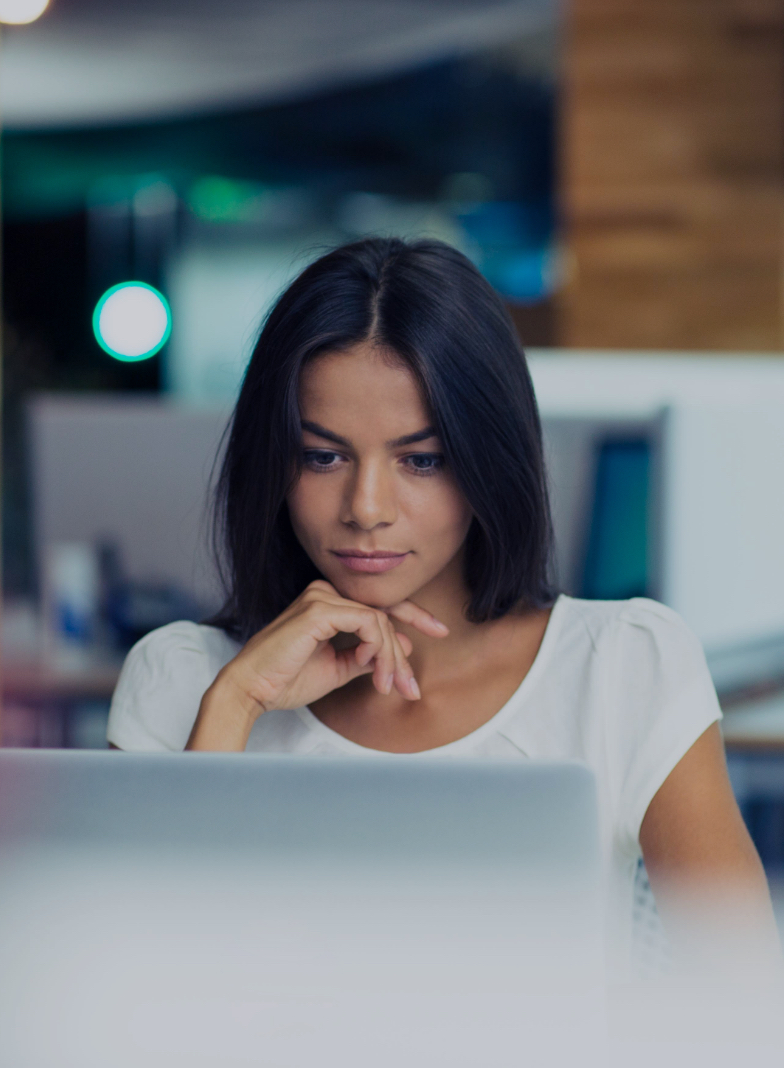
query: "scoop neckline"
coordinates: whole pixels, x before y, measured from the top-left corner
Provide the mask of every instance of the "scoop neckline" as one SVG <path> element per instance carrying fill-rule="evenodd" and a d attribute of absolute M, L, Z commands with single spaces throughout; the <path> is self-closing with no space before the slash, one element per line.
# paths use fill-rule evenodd
<path fill-rule="evenodd" d="M 310 730 L 345 751 L 366 756 L 399 757 L 426 757 L 445 754 L 458 753 L 464 749 L 469 749 L 486 735 L 498 730 L 500 724 L 506 720 L 517 708 L 544 669 L 557 639 L 557 633 L 565 604 L 572 598 L 560 593 L 554 603 L 538 651 L 528 671 L 515 691 L 498 711 L 479 727 L 465 735 L 441 746 L 407 753 L 394 752 L 372 748 L 352 741 L 326 725 L 306 705 L 296 709 L 296 713 Z"/>

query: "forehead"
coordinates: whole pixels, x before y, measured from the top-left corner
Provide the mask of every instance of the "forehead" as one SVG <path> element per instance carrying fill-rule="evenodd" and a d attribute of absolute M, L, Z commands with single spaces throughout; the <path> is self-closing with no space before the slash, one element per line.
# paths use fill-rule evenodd
<path fill-rule="evenodd" d="M 300 406 L 302 417 L 345 436 L 353 437 L 360 432 L 377 434 L 385 440 L 421 430 L 429 421 L 428 412 L 417 381 L 411 371 L 396 357 L 366 343 L 343 352 L 329 353 L 316 358 L 303 369 L 300 384 Z"/>

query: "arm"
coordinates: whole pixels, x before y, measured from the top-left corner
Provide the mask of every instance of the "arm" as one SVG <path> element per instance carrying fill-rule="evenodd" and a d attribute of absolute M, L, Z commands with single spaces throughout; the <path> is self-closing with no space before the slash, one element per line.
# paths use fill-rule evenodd
<path fill-rule="evenodd" d="M 739 962 L 763 967 L 779 961 L 780 948 L 764 871 L 734 798 L 728 775 L 719 725 L 714 722 L 690 748 L 663 783 L 649 805 L 640 829 L 640 842 L 653 890 L 668 932 L 673 936 L 675 948 L 708 964 L 726 964 L 734 969 Z"/>

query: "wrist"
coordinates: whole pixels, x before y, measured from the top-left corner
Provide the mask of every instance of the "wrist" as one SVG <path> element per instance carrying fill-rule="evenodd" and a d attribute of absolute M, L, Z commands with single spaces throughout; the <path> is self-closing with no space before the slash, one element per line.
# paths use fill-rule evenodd
<path fill-rule="evenodd" d="M 218 673 L 212 684 L 205 693 L 204 698 L 208 704 L 222 709 L 240 724 L 250 729 L 257 718 L 267 710 L 262 702 L 231 669 L 232 665 L 228 665 Z"/>
<path fill-rule="evenodd" d="M 256 717 L 264 710 L 229 677 L 220 674 L 203 696 L 195 723 L 185 748 L 191 750 L 226 751 L 244 751 Z"/>

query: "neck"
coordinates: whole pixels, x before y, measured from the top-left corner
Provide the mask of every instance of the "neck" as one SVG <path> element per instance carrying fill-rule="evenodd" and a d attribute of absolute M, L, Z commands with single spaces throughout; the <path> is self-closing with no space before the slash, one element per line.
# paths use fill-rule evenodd
<path fill-rule="evenodd" d="M 444 638 L 430 638 L 411 627 L 395 624 L 411 639 L 413 650 L 409 660 L 418 679 L 432 674 L 439 675 L 443 669 L 450 669 L 455 662 L 463 659 L 486 641 L 498 623 L 471 623 L 466 617 L 466 609 L 470 600 L 470 594 L 463 578 L 463 556 L 459 553 L 441 573 L 409 598 L 414 603 L 432 614 L 449 628 L 449 635 Z"/>

